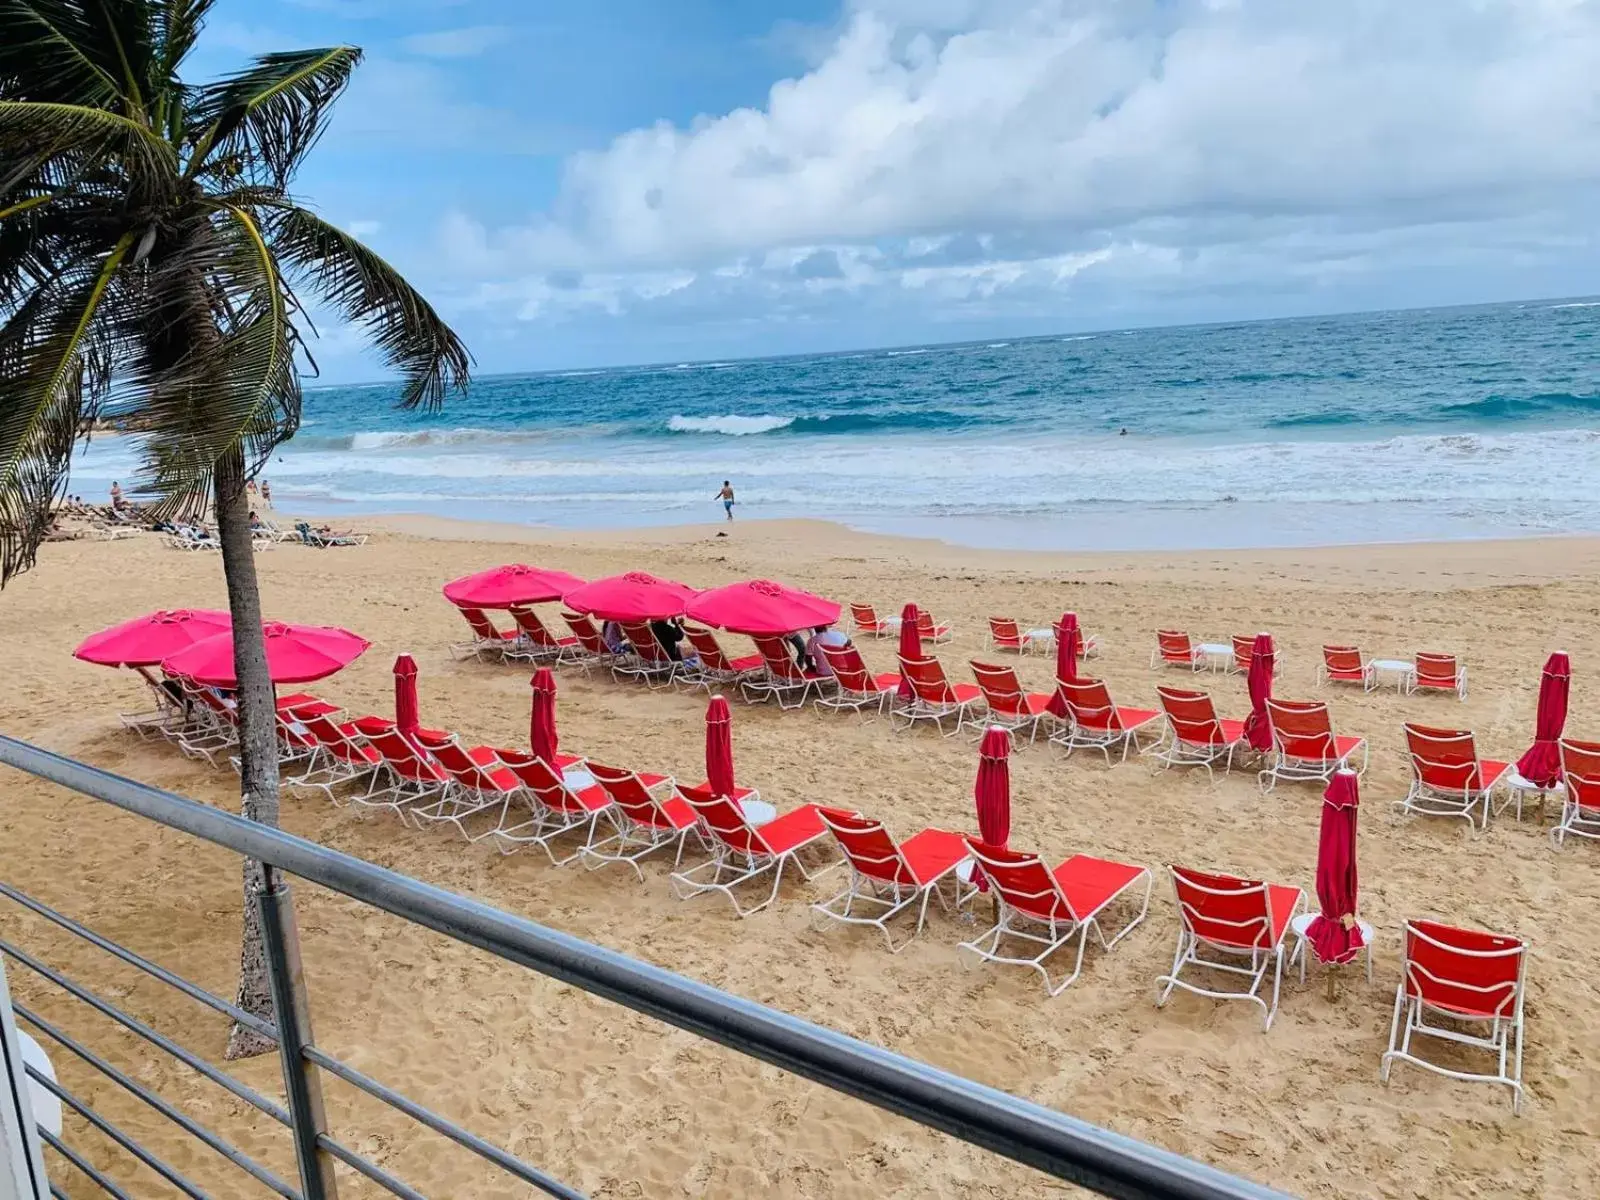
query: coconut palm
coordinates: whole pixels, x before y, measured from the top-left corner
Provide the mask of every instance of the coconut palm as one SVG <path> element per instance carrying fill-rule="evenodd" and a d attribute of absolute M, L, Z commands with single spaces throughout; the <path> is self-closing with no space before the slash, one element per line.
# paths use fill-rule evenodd
<path fill-rule="evenodd" d="M 234 75 L 209 83 L 187 83 L 180 72 L 215 0 L 0 0 L 0 584 L 29 567 L 63 488 L 72 449 L 98 419 L 114 418 L 139 431 L 145 462 L 138 493 L 163 514 L 213 504 L 235 633 L 243 812 L 253 819 L 276 824 L 279 802 L 273 689 L 267 672 L 245 487 L 273 448 L 294 434 L 300 418 L 305 316 L 297 292 L 364 328 L 403 381 L 401 405 L 433 407 L 466 382 L 470 360 L 461 342 L 423 298 L 381 257 L 298 202 L 288 189 L 362 55 L 349 46 L 266 54 Z M 247 863 L 240 1005 L 257 1014 L 271 1014 L 253 895 L 262 878 L 258 864 Z M 229 1054 L 265 1049 L 236 1027 Z"/>

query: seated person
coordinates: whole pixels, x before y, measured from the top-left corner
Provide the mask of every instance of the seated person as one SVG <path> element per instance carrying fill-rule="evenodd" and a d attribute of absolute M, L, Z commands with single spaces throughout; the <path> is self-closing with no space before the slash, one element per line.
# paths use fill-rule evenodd
<path fill-rule="evenodd" d="M 686 637 L 681 628 L 674 620 L 654 620 L 649 623 L 651 630 L 667 657 L 674 662 L 682 662 L 684 658 L 678 644 Z"/>
<path fill-rule="evenodd" d="M 602 623 L 601 636 L 608 651 L 614 654 L 622 654 L 629 649 L 628 643 L 619 623 L 611 620 L 607 620 Z"/>
<path fill-rule="evenodd" d="M 816 627 L 806 645 L 807 654 L 818 674 L 832 676 L 832 670 L 823 652 L 821 647 L 842 648 L 850 646 L 851 642 L 848 636 L 829 625 Z"/>

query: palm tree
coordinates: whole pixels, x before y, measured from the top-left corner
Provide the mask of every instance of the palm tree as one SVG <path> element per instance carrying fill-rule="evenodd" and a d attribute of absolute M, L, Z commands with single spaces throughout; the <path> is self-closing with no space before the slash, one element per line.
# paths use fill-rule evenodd
<path fill-rule="evenodd" d="M 365 329 L 403 381 L 402 406 L 434 407 L 466 381 L 471 360 L 459 339 L 420 295 L 382 258 L 296 201 L 288 189 L 362 55 L 349 46 L 266 54 L 233 76 L 209 83 L 185 83 L 179 73 L 215 0 L 0 0 L 0 584 L 32 565 L 75 446 L 98 418 L 118 417 L 140 432 L 145 462 L 138 490 L 165 514 L 213 503 L 233 621 L 240 727 L 242 811 L 250 818 L 276 825 L 279 799 L 273 688 L 267 670 L 245 487 L 275 446 L 293 435 L 300 419 L 302 330 L 310 326 L 295 289 Z M 239 1005 L 255 1014 L 272 1016 L 254 897 L 262 879 L 259 864 L 247 862 Z M 228 1043 L 230 1057 L 268 1048 L 237 1026 Z"/>

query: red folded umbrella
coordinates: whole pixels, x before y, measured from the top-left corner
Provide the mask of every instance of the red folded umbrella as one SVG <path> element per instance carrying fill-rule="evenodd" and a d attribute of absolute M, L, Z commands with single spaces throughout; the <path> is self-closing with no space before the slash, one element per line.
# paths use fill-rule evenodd
<path fill-rule="evenodd" d="M 723 628 L 730 632 L 754 635 L 784 635 L 836 623 L 842 610 L 837 602 L 769 580 L 752 580 L 732 584 L 702 592 L 687 605 L 687 616 L 704 624 Z"/>
<path fill-rule="evenodd" d="M 230 613 L 214 610 L 180 609 L 157 611 L 101 631 L 86 638 L 73 653 L 75 658 L 100 665 L 140 667 L 153 666 L 196 643 L 232 629 Z"/>
<path fill-rule="evenodd" d="M 1359 797 L 1356 773 L 1347 768 L 1336 772 L 1325 792 L 1318 849 L 1316 889 L 1321 911 L 1309 924 L 1306 935 L 1319 961 L 1332 964 L 1345 963 L 1354 959 L 1364 944 L 1356 916 L 1358 885 L 1356 838 Z"/>
<path fill-rule="evenodd" d="M 535 756 L 555 768 L 558 752 L 558 736 L 555 717 L 556 705 L 556 682 L 550 667 L 539 667 L 531 678 L 532 698 L 530 722 L 530 748 Z"/>
<path fill-rule="evenodd" d="M 361 655 L 371 645 L 365 638 L 341 628 L 265 622 L 263 630 L 269 672 L 274 685 L 310 682 L 332 675 Z M 233 639 L 230 631 L 201 640 L 163 660 L 160 667 L 169 674 L 185 676 L 205 685 L 236 688 Z"/>
<path fill-rule="evenodd" d="M 1247 684 L 1252 710 L 1245 722 L 1244 729 L 1246 739 L 1252 748 L 1263 753 L 1272 748 L 1272 731 L 1266 702 L 1271 698 L 1275 659 L 1275 650 L 1270 634 L 1258 632 L 1253 643 L 1251 663 L 1247 677 Z"/>
<path fill-rule="evenodd" d="M 732 796 L 736 790 L 731 737 L 731 713 L 727 700 L 719 694 L 710 698 L 706 712 L 705 763 L 708 786 L 714 796 Z"/>
<path fill-rule="evenodd" d="M 1546 789 L 1553 788 L 1560 779 L 1561 765 L 1559 741 L 1563 732 L 1568 709 L 1570 686 L 1570 662 L 1566 652 L 1556 652 L 1549 657 L 1542 673 L 1536 716 L 1535 742 L 1516 764 L 1517 773 L 1535 786 Z"/>
<path fill-rule="evenodd" d="M 907 603 L 902 610 L 899 638 L 899 656 L 908 659 L 922 659 L 923 653 L 918 624 L 919 615 L 917 606 L 913 603 Z M 909 680 L 903 671 L 897 694 L 900 700 L 911 700 L 913 693 Z"/>
<path fill-rule="evenodd" d="M 395 704 L 395 723 L 397 731 L 409 738 L 416 736 L 420 727 L 420 709 L 417 685 L 418 669 L 415 660 L 408 654 L 401 654 L 396 658 L 393 668 Z"/>
<path fill-rule="evenodd" d="M 979 836 L 986 845 L 999 849 L 1007 848 L 1009 839 L 1010 805 L 1009 757 L 1011 742 L 1009 731 L 999 727 L 991 727 L 986 730 L 979 747 L 979 764 L 975 782 L 974 795 Z M 975 873 L 979 890 L 987 890 L 987 882 L 981 871 Z"/>
<path fill-rule="evenodd" d="M 647 621 L 682 616 L 688 603 L 699 594 L 695 589 L 675 581 L 663 580 L 643 572 L 630 572 L 625 574 L 595 581 L 574 589 L 565 595 L 564 600 L 574 611 L 591 614 L 605 620 L 626 621 Z"/>
<path fill-rule="evenodd" d="M 519 564 L 510 564 L 493 568 L 454 580 L 444 585 L 443 595 L 459 607 L 482 609 L 503 609 L 515 605 L 539 603 L 561 599 L 569 592 L 586 583 L 583 579 L 562 571 Z"/>
<path fill-rule="evenodd" d="M 1062 617 L 1056 628 L 1056 677 L 1058 682 L 1077 682 L 1077 662 L 1081 637 L 1076 614 L 1068 611 Z M 1059 687 L 1054 690 L 1046 710 L 1058 718 L 1065 719 L 1068 714 L 1066 699 Z"/>

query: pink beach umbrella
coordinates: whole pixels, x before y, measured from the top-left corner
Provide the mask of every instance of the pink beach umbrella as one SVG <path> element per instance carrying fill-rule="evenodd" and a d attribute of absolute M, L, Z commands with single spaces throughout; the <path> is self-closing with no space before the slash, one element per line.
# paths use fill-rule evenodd
<path fill-rule="evenodd" d="M 899 656 L 908 659 L 919 659 L 923 657 L 922 645 L 918 627 L 919 613 L 915 603 L 907 603 L 902 610 L 899 639 Z M 903 701 L 909 701 L 914 694 L 909 680 L 903 671 L 898 690 L 898 698 Z"/>
<path fill-rule="evenodd" d="M 1056 627 L 1056 677 L 1058 682 L 1072 683 L 1077 681 L 1077 662 L 1081 638 L 1076 613 L 1066 612 Z M 1047 711 L 1059 719 L 1066 719 L 1068 712 L 1067 701 L 1057 686 L 1047 706 Z"/>
<path fill-rule="evenodd" d="M 1559 780 L 1561 766 L 1559 742 L 1563 732 L 1568 709 L 1570 688 L 1570 662 L 1566 652 L 1556 652 L 1549 657 L 1542 673 L 1536 716 L 1535 742 L 1516 764 L 1516 771 L 1524 779 L 1542 789 L 1552 789 Z"/>
<path fill-rule="evenodd" d="M 1359 797 L 1357 775 L 1347 768 L 1337 771 L 1325 792 L 1319 840 L 1316 885 L 1320 911 L 1310 923 L 1306 934 L 1312 950 L 1320 961 L 1331 964 L 1345 963 L 1354 959 L 1365 943 L 1356 916 L 1358 885 L 1356 838 Z"/>
<path fill-rule="evenodd" d="M 550 766 L 557 767 L 558 739 L 555 716 L 556 704 L 556 681 L 549 667 L 540 667 L 531 678 L 532 700 L 530 719 L 530 747 L 534 755 Z"/>
<path fill-rule="evenodd" d="M 420 709 L 417 684 L 418 666 L 410 654 L 401 654 L 396 658 L 393 668 L 395 704 L 395 724 L 397 731 L 407 738 L 415 738 L 420 728 Z"/>
<path fill-rule="evenodd" d="M 714 796 L 733 796 L 736 790 L 731 737 L 731 712 L 727 701 L 722 695 L 713 695 L 706 710 L 705 763 L 708 786 Z"/>
<path fill-rule="evenodd" d="M 1011 799 L 1009 773 L 1010 733 L 1003 728 L 990 726 L 985 732 L 979 748 L 979 762 L 974 791 L 975 806 L 980 839 L 987 845 L 999 849 L 1007 848 L 1009 839 Z M 976 879 L 980 890 L 987 890 L 987 881 L 979 871 Z"/>
<path fill-rule="evenodd" d="M 1251 747 L 1260 752 L 1270 751 L 1272 744 L 1272 733 L 1267 703 L 1271 697 L 1275 660 L 1275 652 L 1271 635 L 1259 632 L 1253 642 L 1251 663 L 1247 678 L 1247 684 L 1252 710 L 1245 722 L 1245 736 Z"/>

